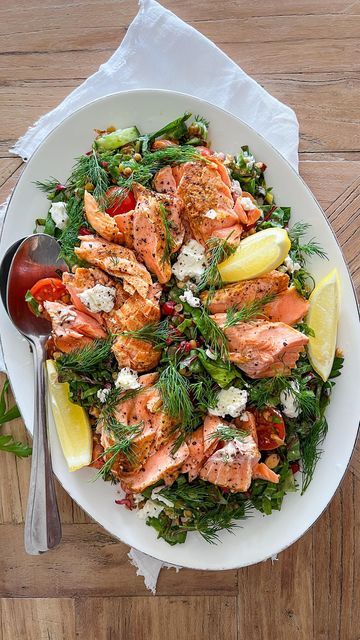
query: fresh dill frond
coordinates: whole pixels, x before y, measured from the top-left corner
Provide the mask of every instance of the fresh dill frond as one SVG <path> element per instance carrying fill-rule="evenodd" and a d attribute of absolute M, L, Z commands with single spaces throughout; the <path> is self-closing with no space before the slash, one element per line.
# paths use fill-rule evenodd
<path fill-rule="evenodd" d="M 159 207 L 161 218 L 162 223 L 164 228 L 164 239 L 165 243 L 163 255 L 161 259 L 162 263 L 168 262 L 169 264 L 172 251 L 173 251 L 174 245 L 173 239 L 171 233 L 170 226 L 170 222 L 168 218 L 168 214 L 166 209 L 163 203 L 159 203 Z"/>
<path fill-rule="evenodd" d="M 194 408 L 190 398 L 190 385 L 187 379 L 179 373 L 176 363 L 170 360 L 167 365 L 162 371 L 159 378 L 155 385 L 159 391 L 163 401 L 163 411 L 180 423 L 181 429 L 185 431 L 188 426 L 192 423 Z"/>
<path fill-rule="evenodd" d="M 240 439 L 249 435 L 246 431 L 227 425 L 223 424 L 218 426 L 215 432 L 211 433 L 208 438 L 209 440 L 213 440 L 218 438 L 224 441 L 230 441 L 236 439 Z"/>
<path fill-rule="evenodd" d="M 273 294 L 268 294 L 258 299 L 245 304 L 239 309 L 236 307 L 232 307 L 227 310 L 226 315 L 226 320 L 224 328 L 228 328 L 236 325 L 242 322 L 248 322 L 260 315 L 262 310 L 265 305 L 273 301 L 277 297 Z"/>
<path fill-rule="evenodd" d="M 327 254 L 315 238 L 309 239 L 306 243 L 302 243 L 302 239 L 308 232 L 311 227 L 310 223 L 300 222 L 296 222 L 288 232 L 291 242 L 291 250 L 290 254 L 293 260 L 304 266 L 307 258 L 315 255 L 321 258 L 328 259 Z"/>
<path fill-rule="evenodd" d="M 207 265 L 197 286 L 197 291 L 200 292 L 209 287 L 213 291 L 217 288 L 221 287 L 223 283 L 218 268 L 218 264 L 234 253 L 237 248 L 229 244 L 229 240 L 231 237 L 232 231 L 225 240 L 213 237 L 207 241 L 207 251 L 206 253 Z M 207 298 L 207 302 L 209 302 L 212 296 L 209 291 Z"/>
<path fill-rule="evenodd" d="M 119 455 L 123 455 L 132 465 L 136 462 L 136 455 L 133 449 L 133 440 L 141 433 L 143 426 L 143 421 L 136 424 L 127 425 L 118 421 L 113 417 L 104 422 L 101 418 L 101 425 L 114 441 L 112 445 L 105 449 L 101 454 L 101 458 L 107 457 L 103 466 L 98 471 L 95 477 L 95 481 L 98 477 L 106 478 L 111 471 L 113 465 Z"/>
<path fill-rule="evenodd" d="M 322 416 L 313 423 L 308 431 L 306 437 L 302 438 L 301 447 L 302 473 L 303 473 L 302 482 L 302 494 L 306 491 L 313 477 L 316 465 L 320 457 L 322 452 L 320 448 L 326 436 L 328 429 L 327 421 L 324 416 Z"/>
<path fill-rule="evenodd" d="M 53 193 L 56 189 L 61 183 L 59 180 L 53 177 L 51 177 L 47 180 L 41 181 L 35 181 L 34 183 L 38 189 L 44 193 L 49 194 Z"/>
<path fill-rule="evenodd" d="M 60 374 L 65 370 L 69 370 L 77 372 L 88 373 L 92 372 L 95 369 L 105 360 L 110 356 L 113 342 L 113 337 L 111 336 L 106 339 L 98 339 L 83 347 L 61 355 L 56 361 L 57 367 Z"/>
<path fill-rule="evenodd" d="M 218 388 L 210 376 L 203 373 L 197 375 L 197 381 L 190 384 L 190 389 L 196 408 L 206 414 L 210 408 L 214 408 L 217 402 Z"/>
<path fill-rule="evenodd" d="M 75 265 L 79 264 L 79 260 L 74 251 L 74 247 L 78 244 L 78 235 L 81 227 L 86 227 L 90 229 L 83 212 L 83 202 L 72 196 L 68 200 L 66 209 L 68 217 L 67 227 L 62 232 L 58 240 L 61 247 L 59 255 L 67 264 L 71 268 Z"/>
<path fill-rule="evenodd" d="M 79 189 L 84 189 L 87 183 L 91 183 L 94 187 L 93 194 L 94 197 L 101 206 L 104 202 L 105 194 L 110 184 L 110 181 L 108 173 L 100 163 L 97 152 L 93 149 L 91 155 L 84 155 L 79 157 L 76 164 L 73 168 L 71 175 L 68 181 L 68 185 L 72 190 Z"/>
<path fill-rule="evenodd" d="M 149 342 L 154 345 L 155 348 L 164 348 L 170 340 L 174 342 L 183 340 L 183 336 L 179 335 L 175 327 L 172 326 L 167 318 L 160 322 L 148 324 L 136 330 L 126 331 L 122 335 Z"/>
<path fill-rule="evenodd" d="M 196 115 L 195 118 L 195 122 L 200 123 L 202 123 L 207 129 L 210 125 L 210 123 L 209 121 L 205 119 L 205 117 L 200 115 Z"/>

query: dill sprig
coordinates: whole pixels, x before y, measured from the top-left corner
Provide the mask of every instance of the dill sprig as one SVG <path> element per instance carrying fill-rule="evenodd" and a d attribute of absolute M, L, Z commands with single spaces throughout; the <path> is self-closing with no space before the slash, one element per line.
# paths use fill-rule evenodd
<path fill-rule="evenodd" d="M 235 306 L 228 309 L 226 313 L 226 320 L 224 328 L 228 328 L 236 325 L 242 322 L 248 322 L 260 315 L 262 310 L 265 305 L 273 301 L 276 295 L 273 294 L 268 294 L 258 299 L 245 304 L 239 309 Z"/>
<path fill-rule="evenodd" d="M 41 181 L 35 181 L 34 183 L 38 189 L 44 193 L 49 194 L 53 193 L 56 189 L 61 183 L 59 180 L 53 177 L 51 177 L 47 180 Z"/>
<path fill-rule="evenodd" d="M 215 407 L 217 402 L 218 388 L 210 376 L 203 373 L 197 375 L 197 381 L 190 384 L 190 388 L 194 403 L 196 404 L 197 409 L 205 413 L 210 409 Z"/>
<path fill-rule="evenodd" d="M 240 439 L 249 435 L 246 431 L 231 426 L 231 425 L 222 424 L 217 427 L 215 432 L 211 433 L 208 437 L 209 440 L 213 440 L 218 438 L 224 441 L 230 441 L 236 439 Z"/>
<path fill-rule="evenodd" d="M 108 173 L 100 163 L 95 148 L 90 155 L 84 155 L 79 157 L 76 164 L 73 168 L 71 175 L 68 181 L 69 188 L 73 190 L 78 189 L 83 189 L 87 183 L 91 183 L 94 187 L 93 194 L 99 204 L 103 204 L 106 190 L 108 189 L 110 182 Z"/>
<path fill-rule="evenodd" d="M 89 226 L 84 216 L 82 202 L 75 197 L 71 196 L 67 203 L 67 210 L 68 220 L 66 228 L 62 232 L 59 238 L 59 242 L 61 249 L 59 257 L 63 259 L 71 269 L 74 265 L 79 264 L 79 260 L 74 251 L 74 247 L 78 244 L 78 236 L 80 227 L 89 227 Z"/>
<path fill-rule="evenodd" d="M 208 303 L 212 297 L 211 293 L 217 288 L 221 287 L 223 283 L 218 268 L 218 264 L 234 253 L 237 248 L 229 244 L 229 240 L 231 237 L 232 231 L 226 239 L 221 239 L 213 237 L 207 241 L 207 254 L 206 252 L 207 265 L 197 286 L 197 291 L 200 292 L 209 287 L 213 291 L 208 293 L 207 298 Z"/>
<path fill-rule="evenodd" d="M 322 416 L 312 424 L 311 428 L 308 432 L 306 438 L 302 439 L 301 449 L 302 471 L 303 475 L 302 480 L 302 494 L 306 491 L 313 477 L 316 465 L 320 457 L 322 452 L 320 448 L 326 436 L 328 429 L 327 421 L 324 416 Z"/>
<path fill-rule="evenodd" d="M 181 424 L 181 429 L 185 431 L 192 422 L 194 408 L 189 395 L 190 391 L 190 385 L 187 379 L 179 373 L 176 362 L 170 361 L 160 374 L 159 380 L 155 384 L 161 395 L 163 402 L 163 410 L 170 416 Z"/>
<path fill-rule="evenodd" d="M 99 477 L 106 478 L 111 471 L 113 465 L 119 455 L 123 455 L 133 465 L 136 461 L 136 455 L 133 449 L 133 440 L 141 433 L 143 425 L 143 421 L 136 424 L 127 425 L 118 421 L 113 417 L 107 419 L 106 424 L 102 423 L 104 428 L 110 435 L 115 442 L 102 452 L 100 457 L 109 456 L 102 467 L 98 471 L 94 479 L 98 479 Z"/>
<path fill-rule="evenodd" d="M 252 384 L 249 389 L 249 402 L 258 409 L 262 409 L 266 406 L 278 406 L 280 403 L 280 393 L 285 392 L 291 394 L 296 401 L 304 419 L 314 419 L 316 412 L 316 398 L 313 390 L 307 387 L 307 379 L 298 375 L 294 369 L 291 377 L 281 376 L 276 376 L 257 381 Z M 296 382 L 297 384 L 293 386 L 290 382 Z"/>
<path fill-rule="evenodd" d="M 170 340 L 174 342 L 183 340 L 183 336 L 178 333 L 175 327 L 170 324 L 169 319 L 165 318 L 162 322 L 148 324 L 136 330 L 124 331 L 122 335 L 149 342 L 154 345 L 155 348 L 164 348 Z"/>
<path fill-rule="evenodd" d="M 291 250 L 290 255 L 293 260 L 304 266 L 307 258 L 315 255 L 321 258 L 328 259 L 327 254 L 315 238 L 312 238 L 303 244 L 302 239 L 308 232 L 311 227 L 310 223 L 300 222 L 296 222 L 288 232 L 291 242 Z"/>
<path fill-rule="evenodd" d="M 173 251 L 174 245 L 173 239 L 171 233 L 170 226 L 170 222 L 168 218 L 168 214 L 166 209 L 163 203 L 159 202 L 159 208 L 161 219 L 164 229 L 164 239 L 165 243 L 163 255 L 161 259 L 162 263 L 168 262 L 169 264 L 172 251 Z"/>
<path fill-rule="evenodd" d="M 84 373 L 90 373 L 95 369 L 105 360 L 110 356 L 113 339 L 112 335 L 106 339 L 98 339 L 83 347 L 61 355 L 56 362 L 59 373 L 65 370 L 69 370 Z"/>

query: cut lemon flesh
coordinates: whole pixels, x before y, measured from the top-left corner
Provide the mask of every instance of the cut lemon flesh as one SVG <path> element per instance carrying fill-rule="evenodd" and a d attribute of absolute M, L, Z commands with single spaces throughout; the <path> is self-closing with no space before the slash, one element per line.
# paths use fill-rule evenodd
<path fill-rule="evenodd" d="M 218 269 L 222 278 L 223 282 L 231 283 L 254 278 L 265 274 L 277 268 L 284 260 L 288 254 L 291 246 L 289 237 L 285 229 L 279 228 L 270 228 L 251 235 L 241 241 L 235 253 L 218 265 Z"/>
<path fill-rule="evenodd" d="M 340 285 L 337 270 L 334 269 L 318 283 L 312 293 L 309 300 L 310 305 L 306 321 L 315 333 L 315 337 L 309 336 L 308 353 L 310 361 L 313 367 L 323 380 L 326 381 L 330 374 L 335 354 L 338 322 L 340 307 Z"/>
<path fill-rule="evenodd" d="M 90 464 L 92 459 L 92 433 L 88 417 L 86 411 L 80 406 L 72 402 L 69 398 L 69 387 L 68 383 L 59 383 L 56 366 L 54 360 L 46 360 L 46 366 L 48 377 L 48 387 L 49 399 L 58 435 L 63 453 L 70 471 L 74 471 L 82 467 Z"/>

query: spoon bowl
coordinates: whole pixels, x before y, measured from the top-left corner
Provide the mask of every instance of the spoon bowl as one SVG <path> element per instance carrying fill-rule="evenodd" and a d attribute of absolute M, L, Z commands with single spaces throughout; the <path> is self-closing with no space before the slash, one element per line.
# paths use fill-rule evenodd
<path fill-rule="evenodd" d="M 34 234 L 21 241 L 18 246 L 12 245 L 5 255 L 1 266 L 2 286 L 6 288 L 6 307 L 11 320 L 17 329 L 29 341 L 33 355 L 35 372 L 33 447 L 32 462 L 25 527 L 25 550 L 33 556 L 58 546 L 61 539 L 61 526 L 56 498 L 48 439 L 46 407 L 46 389 L 44 364 L 46 356 L 46 342 L 51 332 L 51 324 L 45 319 L 34 314 L 25 300 L 26 293 L 39 279 L 58 276 L 68 268 L 59 257 L 60 247 L 56 239 L 46 234 Z M 10 263 L 11 252 L 13 256 Z"/>

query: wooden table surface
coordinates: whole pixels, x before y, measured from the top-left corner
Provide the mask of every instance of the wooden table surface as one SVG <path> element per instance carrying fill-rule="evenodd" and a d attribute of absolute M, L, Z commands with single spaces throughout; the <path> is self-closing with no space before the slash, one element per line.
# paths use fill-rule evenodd
<path fill-rule="evenodd" d="M 270 561 L 238 571 L 214 572 L 163 570 L 159 580 L 157 597 L 151 596 L 127 559 L 128 549 L 90 520 L 59 486 L 58 492 L 64 535 L 60 549 L 40 557 L 28 557 L 23 550 L 23 527 L 30 463 L 7 454 L 0 455 L 0 640 L 163 640 L 246 640 L 360 640 L 360 510 L 360 450 L 358 446 L 341 487 L 316 525 L 272 564 Z M 347 0 L 271 0 L 207 2 L 203 0 L 164 0 L 165 5 L 210 38 L 270 92 L 295 109 L 301 126 L 300 171 L 326 212 L 342 246 L 357 288 L 360 292 L 360 238 L 359 223 L 360 197 L 360 123 L 359 119 L 360 61 L 360 2 Z M 2 0 L 0 8 L 0 203 L 9 194 L 21 170 L 21 161 L 8 153 L 9 146 L 41 115 L 58 104 L 68 93 L 106 61 L 118 45 L 137 9 L 135 0 Z M 18 438 L 27 438 L 21 419 L 6 427 Z"/>

